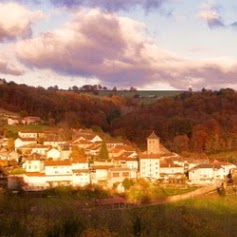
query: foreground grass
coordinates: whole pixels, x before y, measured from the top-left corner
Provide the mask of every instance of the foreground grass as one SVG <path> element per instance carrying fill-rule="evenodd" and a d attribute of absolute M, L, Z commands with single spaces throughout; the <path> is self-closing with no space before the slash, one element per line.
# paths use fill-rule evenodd
<path fill-rule="evenodd" d="M 206 236 L 237 236 L 237 198 L 234 194 L 222 198 L 217 195 L 204 197 L 170 204 L 166 204 L 148 207 L 127 209 L 115 210 L 96 208 L 88 208 L 85 199 L 74 198 L 74 194 L 57 196 L 54 192 L 47 195 L 34 197 L 25 195 L 0 194 L 0 212 L 1 216 L 0 223 L 0 236 L 32 236 L 61 237 L 66 236 L 70 237 L 77 236 L 81 236 L 84 231 L 89 229 L 96 230 L 101 227 L 112 234 L 107 236 L 128 237 L 132 236 L 141 237 L 160 237 Z"/>
<path fill-rule="evenodd" d="M 178 188 L 168 187 L 166 188 L 162 188 L 163 192 L 168 196 L 180 195 L 181 194 L 187 193 L 193 191 L 197 189 L 197 187 L 180 188 Z"/>

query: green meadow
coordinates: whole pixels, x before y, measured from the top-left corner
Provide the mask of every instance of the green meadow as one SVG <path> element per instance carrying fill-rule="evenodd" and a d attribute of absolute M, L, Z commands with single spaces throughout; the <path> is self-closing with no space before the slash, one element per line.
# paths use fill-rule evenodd
<path fill-rule="evenodd" d="M 0 236 L 17 236 L 62 237 L 66 236 L 71 237 L 75 236 L 79 237 L 90 236 L 139 237 L 173 237 L 194 236 L 196 237 L 205 236 L 226 237 L 237 236 L 237 196 L 233 194 L 222 197 L 217 194 L 174 203 L 162 204 L 154 206 L 141 206 L 125 209 L 108 209 L 100 207 L 94 208 L 93 205 L 94 198 L 100 197 L 106 197 L 105 193 L 92 195 L 91 193 L 80 194 L 80 192 L 75 195 L 65 193 L 57 196 L 52 190 L 44 195 L 2 193 L 0 200 L 0 211 L 1 215 L 0 224 Z"/>

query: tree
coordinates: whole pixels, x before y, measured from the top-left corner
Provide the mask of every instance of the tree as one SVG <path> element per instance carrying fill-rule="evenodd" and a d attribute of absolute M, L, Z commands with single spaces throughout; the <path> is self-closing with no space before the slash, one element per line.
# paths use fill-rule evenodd
<path fill-rule="evenodd" d="M 107 229 L 103 228 L 95 229 L 90 229 L 92 228 L 88 229 L 85 230 L 85 232 L 84 230 L 80 236 L 81 237 L 111 237 L 115 236 Z"/>
<path fill-rule="evenodd" d="M 7 147 L 5 147 L 9 150 L 14 150 L 14 146 L 15 148 L 14 143 L 14 139 L 12 138 L 8 138 L 7 143 Z"/>
<path fill-rule="evenodd" d="M 125 178 L 122 183 L 122 184 L 125 189 L 126 190 L 127 190 L 134 184 L 132 180 L 127 178 Z"/>
<path fill-rule="evenodd" d="M 104 160 L 108 160 L 109 156 L 109 155 L 106 143 L 105 142 L 104 140 L 101 145 L 101 148 L 99 154 L 99 159 Z"/>
<path fill-rule="evenodd" d="M 72 149 L 72 151 L 70 157 L 73 159 L 80 160 L 85 158 L 86 156 L 86 155 L 83 149 L 81 149 L 77 146 L 73 146 Z"/>

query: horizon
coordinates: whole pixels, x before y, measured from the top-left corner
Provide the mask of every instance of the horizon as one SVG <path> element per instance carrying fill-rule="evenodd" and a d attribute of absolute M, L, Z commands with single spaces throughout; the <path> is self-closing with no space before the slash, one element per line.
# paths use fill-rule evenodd
<path fill-rule="evenodd" d="M 226 3 L 219 0 L 147 0 L 113 1 L 104 0 L 92 3 L 87 0 L 83 1 L 73 0 L 50 0 L 46 1 L 38 0 L 3 0 L 0 4 L 0 11 L 4 17 L 0 21 L 0 48 L 1 52 L 0 63 L 0 77 L 10 81 L 35 87 L 40 86 L 45 88 L 56 85 L 63 90 L 75 85 L 79 87 L 88 84 L 92 85 L 99 84 L 111 88 L 115 86 L 119 88 L 127 88 L 134 87 L 138 90 L 157 91 L 188 90 L 199 91 L 203 88 L 210 90 L 218 90 L 222 88 L 230 88 L 237 89 L 237 47 L 235 40 L 237 33 L 237 3 L 231 0 Z"/>

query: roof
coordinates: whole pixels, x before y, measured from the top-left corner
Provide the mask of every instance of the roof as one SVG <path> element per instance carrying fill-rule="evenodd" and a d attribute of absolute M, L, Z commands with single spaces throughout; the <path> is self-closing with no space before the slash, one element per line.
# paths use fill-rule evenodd
<path fill-rule="evenodd" d="M 36 176 L 34 177 L 41 176 L 45 176 L 45 173 L 33 172 L 27 172 L 23 175 L 30 176 Z"/>
<path fill-rule="evenodd" d="M 28 130 L 22 130 L 18 132 L 21 133 L 38 133 L 36 134 L 41 133 L 45 133 L 42 131 Z"/>
<path fill-rule="evenodd" d="M 88 158 L 86 157 L 73 157 L 71 160 L 73 164 L 78 163 L 88 163 Z"/>
<path fill-rule="evenodd" d="M 95 165 L 91 166 L 91 168 L 96 170 L 99 169 L 105 170 L 106 169 L 107 170 L 114 167 L 115 166 L 107 166 L 103 165 L 105 166 L 101 165 L 93 166 Z"/>
<path fill-rule="evenodd" d="M 25 120 L 29 119 L 29 120 L 33 119 L 34 120 L 41 120 L 41 118 L 40 117 L 32 116 L 28 116 L 23 118 Z"/>
<path fill-rule="evenodd" d="M 71 166 L 71 162 L 68 160 L 46 160 L 45 162 L 45 166 Z"/>
<path fill-rule="evenodd" d="M 139 154 L 139 159 L 159 159 L 162 157 L 158 154 Z"/>
<path fill-rule="evenodd" d="M 34 138 L 25 138 L 19 137 L 15 140 L 20 140 L 24 142 L 29 142 L 27 141 L 32 142 L 30 141 L 35 142 L 36 142 L 36 139 Z"/>
<path fill-rule="evenodd" d="M 109 171 L 130 171 L 130 169 L 126 167 L 113 167 L 115 168 L 110 168 Z"/>
<path fill-rule="evenodd" d="M 159 139 L 157 135 L 156 135 L 154 131 L 152 131 L 152 132 L 148 138 L 146 139 Z"/>
<path fill-rule="evenodd" d="M 75 169 L 71 170 L 74 172 L 72 173 L 89 173 L 90 172 L 89 169 L 78 169 L 74 170 Z"/>

